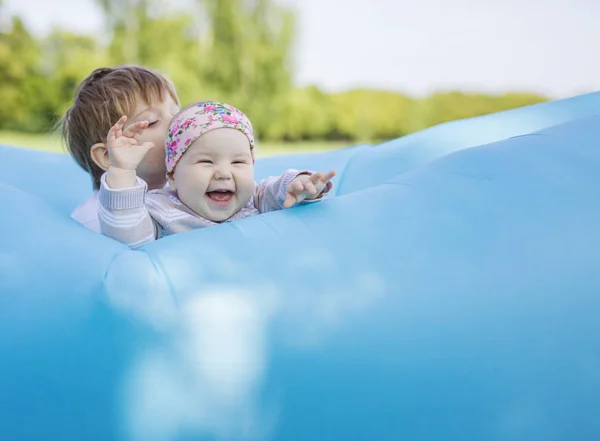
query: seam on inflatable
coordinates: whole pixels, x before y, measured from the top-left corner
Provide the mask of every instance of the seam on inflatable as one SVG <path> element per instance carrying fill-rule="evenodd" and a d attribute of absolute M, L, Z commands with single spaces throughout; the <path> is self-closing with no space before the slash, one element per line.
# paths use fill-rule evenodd
<path fill-rule="evenodd" d="M 523 134 L 512 136 L 503 140 L 495 142 L 489 142 L 491 143 L 475 146 L 476 147 L 482 147 L 500 142 L 509 141 L 507 140 L 522 138 L 526 137 L 545 136 L 552 136 L 552 135 L 545 133 L 536 132 L 532 132 L 532 133 Z M 542 131 L 546 130 L 554 126 L 549 126 L 549 127 L 542 129 Z"/>
<path fill-rule="evenodd" d="M 451 151 L 443 155 L 412 168 L 406 170 L 395 175 L 380 185 L 392 184 L 402 185 L 401 183 L 393 181 L 399 177 L 405 175 L 409 175 L 413 173 L 418 172 L 447 159 L 458 155 L 462 155 L 469 151 L 486 148 L 499 143 L 503 143 L 509 140 L 525 137 L 538 136 L 553 136 L 549 134 L 537 132 L 515 135 L 502 140 L 479 144 L 457 150 Z M 406 184 L 415 188 L 417 187 L 410 184 Z"/>
<path fill-rule="evenodd" d="M 260 221 L 269 229 L 277 234 L 279 234 L 279 231 L 269 222 L 262 216 L 259 216 Z M 232 223 L 232 225 L 233 226 L 241 232 L 241 230 L 237 225 L 233 225 L 236 223 Z"/>
<path fill-rule="evenodd" d="M 416 185 L 405 182 L 399 182 L 392 180 L 390 180 L 381 185 L 389 185 L 405 187 L 416 188 L 418 187 Z"/>
<path fill-rule="evenodd" d="M 179 307 L 178 299 L 174 294 L 174 288 L 172 284 L 170 279 L 162 269 L 162 268 L 157 265 L 156 260 L 151 257 L 149 253 L 145 250 L 137 250 L 140 252 L 144 253 L 150 261 L 153 267 L 159 276 L 161 276 L 166 283 L 169 291 L 169 294 L 173 301 L 176 306 Z"/>
<path fill-rule="evenodd" d="M 121 256 L 127 253 L 141 253 L 145 254 L 152 265 L 157 274 L 165 280 L 169 291 L 169 294 L 173 300 L 176 306 L 179 306 L 178 300 L 174 294 L 174 290 L 170 278 L 166 275 L 162 269 L 157 266 L 155 261 L 146 250 L 125 250 L 120 252 L 113 255 L 104 271 L 104 274 L 102 279 L 103 295 L 107 295 L 108 291 L 106 286 L 106 282 L 110 269 L 115 261 Z"/>
<path fill-rule="evenodd" d="M 105 286 L 109 271 L 113 264 L 116 259 L 117 259 L 123 254 L 129 251 L 129 250 L 125 251 L 122 251 L 117 253 L 112 256 L 107 265 L 104 271 L 104 273 L 102 281 L 103 286 Z M 106 288 L 104 288 L 105 293 L 106 292 Z"/>

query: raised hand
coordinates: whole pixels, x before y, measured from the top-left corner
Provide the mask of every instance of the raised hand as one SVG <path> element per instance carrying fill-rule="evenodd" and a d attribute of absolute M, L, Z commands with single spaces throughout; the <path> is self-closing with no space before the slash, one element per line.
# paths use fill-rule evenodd
<path fill-rule="evenodd" d="M 148 121 L 141 121 L 131 125 L 124 130 L 122 129 L 127 120 L 127 116 L 122 116 L 117 122 L 109 131 L 107 138 L 107 146 L 110 162 L 110 166 L 123 170 L 136 170 L 142 160 L 149 150 L 154 147 L 154 143 L 150 142 L 145 142 L 140 145 L 138 141 L 139 137 L 148 126 Z"/>
<path fill-rule="evenodd" d="M 298 175 L 288 186 L 284 203 L 284 208 L 288 208 L 306 199 L 314 199 L 320 196 L 329 181 L 335 176 L 336 172 L 335 171 L 331 171 L 326 174 L 319 172 L 309 175 Z"/>

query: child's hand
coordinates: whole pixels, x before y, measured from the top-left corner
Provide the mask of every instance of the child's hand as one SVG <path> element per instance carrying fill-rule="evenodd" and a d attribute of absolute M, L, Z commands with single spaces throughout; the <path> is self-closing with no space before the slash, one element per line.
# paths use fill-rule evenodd
<path fill-rule="evenodd" d="M 143 131 L 148 125 L 148 121 L 143 121 L 130 125 L 127 129 L 123 130 L 123 126 L 127 120 L 127 116 L 122 116 L 113 127 L 109 130 L 107 138 L 107 146 L 110 162 L 110 166 L 123 170 L 131 170 L 135 171 L 148 151 L 154 147 L 154 143 L 150 142 L 145 142 L 140 145 L 137 140 Z"/>
<path fill-rule="evenodd" d="M 335 176 L 336 172 L 331 170 L 329 173 L 325 174 L 318 172 L 309 176 L 305 174 L 297 176 L 288 186 L 284 203 L 284 208 L 288 208 L 306 199 L 314 199 L 320 196 L 321 193 L 329 181 Z"/>

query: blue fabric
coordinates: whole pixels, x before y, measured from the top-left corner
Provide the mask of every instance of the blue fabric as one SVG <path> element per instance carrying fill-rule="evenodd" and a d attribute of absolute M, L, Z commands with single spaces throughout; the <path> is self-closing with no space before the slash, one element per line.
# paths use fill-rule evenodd
<path fill-rule="evenodd" d="M 112 440 L 346 440 L 581 441 L 600 438 L 600 271 L 600 92 L 437 126 L 381 145 L 362 145 L 327 153 L 290 155 L 257 160 L 257 179 L 290 168 L 337 169 L 334 197 L 312 204 L 161 239 L 136 252 L 86 229 L 68 217 L 71 210 L 91 193 L 89 178 L 65 155 L 0 146 L 0 306 L 0 425 L 4 440 Z"/>

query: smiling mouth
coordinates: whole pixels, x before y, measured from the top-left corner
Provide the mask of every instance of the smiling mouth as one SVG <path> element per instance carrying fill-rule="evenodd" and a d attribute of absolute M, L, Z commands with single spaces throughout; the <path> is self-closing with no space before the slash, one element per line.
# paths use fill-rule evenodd
<path fill-rule="evenodd" d="M 215 191 L 207 192 L 206 195 L 211 201 L 218 205 L 225 205 L 229 203 L 232 199 L 234 194 L 232 191 L 226 190 L 217 190 Z"/>

